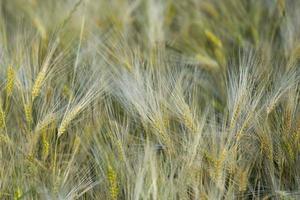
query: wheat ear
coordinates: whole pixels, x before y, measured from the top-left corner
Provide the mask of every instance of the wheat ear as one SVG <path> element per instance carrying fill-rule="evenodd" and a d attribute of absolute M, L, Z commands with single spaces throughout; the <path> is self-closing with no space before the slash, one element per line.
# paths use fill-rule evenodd
<path fill-rule="evenodd" d="M 119 191 L 118 186 L 117 179 L 117 175 L 115 171 L 110 164 L 108 167 L 107 173 L 108 173 L 107 175 L 110 187 L 110 192 L 111 198 L 112 200 L 116 200 L 118 196 Z"/>
<path fill-rule="evenodd" d="M 78 105 L 78 106 L 75 107 L 65 115 L 58 129 L 58 137 L 59 137 L 64 133 L 71 122 L 78 114 L 82 109 L 82 107 Z"/>
<path fill-rule="evenodd" d="M 7 70 L 7 76 L 6 89 L 5 87 L 6 91 L 6 94 L 8 97 L 12 95 L 14 85 L 15 79 L 15 72 L 12 66 L 9 66 Z"/>
<path fill-rule="evenodd" d="M 40 71 L 36 79 L 32 88 L 32 101 L 34 101 L 34 100 L 39 94 L 44 81 L 46 76 L 46 70 L 41 70 L 43 71 Z"/>

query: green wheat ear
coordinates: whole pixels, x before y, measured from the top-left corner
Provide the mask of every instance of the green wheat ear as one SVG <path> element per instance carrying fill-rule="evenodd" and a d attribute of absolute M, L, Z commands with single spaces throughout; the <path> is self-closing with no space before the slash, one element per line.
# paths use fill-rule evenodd
<path fill-rule="evenodd" d="M 32 122 L 32 107 L 31 103 L 24 103 L 24 108 L 25 118 L 28 126 L 30 129 Z"/>
<path fill-rule="evenodd" d="M 5 113 L 2 106 L 3 106 L 1 96 L 0 98 L 0 129 L 5 126 L 5 119 L 6 121 L 5 117 Z"/>
<path fill-rule="evenodd" d="M 283 16 L 285 12 L 286 6 L 286 0 L 277 0 L 277 6 L 280 16 Z"/>
<path fill-rule="evenodd" d="M 45 127 L 42 131 L 42 159 L 45 160 L 46 160 L 49 154 L 49 150 L 50 142 L 49 144 L 47 134 L 47 130 Z"/>
<path fill-rule="evenodd" d="M 112 167 L 113 166 L 109 165 L 107 171 L 107 175 L 109 183 L 110 188 L 110 192 L 111 198 L 112 200 L 116 200 L 118 196 L 119 192 L 117 180 L 117 175 L 115 171 Z"/>
<path fill-rule="evenodd" d="M 11 96 L 12 95 L 15 79 L 15 71 L 12 66 L 9 66 L 7 70 L 7 75 L 6 90 L 6 94 L 7 96 Z"/>
<path fill-rule="evenodd" d="M 21 198 L 23 194 L 23 193 L 20 187 L 16 187 L 18 188 L 15 190 L 13 199 L 16 200 L 22 199 Z"/>
<path fill-rule="evenodd" d="M 218 38 L 214 33 L 207 29 L 204 32 L 205 35 L 208 41 L 212 43 L 211 44 L 215 47 L 220 48 L 224 47 L 223 46 L 221 39 Z"/>

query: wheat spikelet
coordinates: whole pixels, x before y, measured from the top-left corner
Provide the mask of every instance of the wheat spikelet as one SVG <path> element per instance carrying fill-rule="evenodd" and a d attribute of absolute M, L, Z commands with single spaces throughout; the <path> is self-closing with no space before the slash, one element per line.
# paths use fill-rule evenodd
<path fill-rule="evenodd" d="M 230 175 L 234 175 L 234 174 L 236 171 L 236 161 L 234 160 L 232 161 L 230 161 L 228 165 L 228 171 Z"/>
<path fill-rule="evenodd" d="M 190 107 L 186 104 L 184 104 L 183 107 L 182 116 L 184 124 L 188 129 L 194 133 L 198 130 L 197 129 L 193 117 L 191 110 L 190 112 Z"/>
<path fill-rule="evenodd" d="M 187 128 L 193 133 L 197 132 L 196 131 L 196 127 L 193 119 L 191 115 L 189 114 L 191 113 L 184 113 L 183 116 L 184 123 Z"/>
<path fill-rule="evenodd" d="M 215 7 L 212 3 L 208 2 L 202 2 L 200 6 L 201 10 L 209 16 L 216 19 L 217 18 L 219 17 L 219 14 Z"/>
<path fill-rule="evenodd" d="M 118 186 L 117 179 L 117 175 L 114 169 L 109 165 L 108 168 L 107 173 L 107 177 L 109 182 L 110 190 L 111 199 L 114 200 L 116 200 L 118 196 L 119 191 Z"/>
<path fill-rule="evenodd" d="M 117 141 L 117 147 L 119 158 L 123 161 L 125 161 L 125 153 L 123 147 L 122 142 L 119 138 Z"/>
<path fill-rule="evenodd" d="M 173 153 L 173 144 L 170 137 L 168 135 L 165 126 L 164 128 L 163 120 L 162 120 L 158 118 L 159 119 L 154 119 L 152 123 L 153 129 L 154 127 L 155 132 L 154 132 L 159 139 L 168 147 L 169 151 L 169 153 Z"/>
<path fill-rule="evenodd" d="M 168 128 L 169 127 L 169 123 L 170 119 L 166 113 L 162 118 L 162 122 L 163 126 Z"/>
<path fill-rule="evenodd" d="M 32 108 L 31 103 L 24 103 L 24 108 L 25 118 L 27 123 L 29 127 L 31 127 L 32 121 Z"/>
<path fill-rule="evenodd" d="M 45 27 L 41 21 L 40 18 L 36 17 L 35 16 L 32 20 L 34 25 L 35 25 L 39 33 L 43 40 L 46 40 L 47 38 L 47 32 Z"/>
<path fill-rule="evenodd" d="M 266 156 L 269 160 L 273 160 L 273 152 L 272 145 L 266 136 L 261 136 L 260 141 L 261 145 L 261 149 L 262 151 Z"/>
<path fill-rule="evenodd" d="M 251 26 L 250 29 L 251 35 L 253 39 L 255 45 L 257 45 L 259 42 L 259 34 L 257 30 L 254 26 Z"/>
<path fill-rule="evenodd" d="M 15 72 L 12 66 L 9 66 L 7 70 L 7 75 L 6 90 L 6 94 L 8 97 L 12 95 L 14 85 L 15 79 Z"/>
<path fill-rule="evenodd" d="M 35 98 L 39 95 L 42 87 L 47 75 L 53 71 L 49 70 L 49 67 L 51 63 L 51 59 L 54 54 L 59 43 L 59 40 L 56 40 L 50 50 L 48 55 L 46 57 L 43 63 L 41 70 L 38 74 L 36 78 L 32 87 L 31 95 L 32 101 L 33 102 Z M 45 37 L 44 39 L 47 37 L 45 36 L 43 37 Z"/>
<path fill-rule="evenodd" d="M 293 144 L 295 147 L 297 152 L 298 146 L 298 142 L 299 136 L 298 136 L 296 131 L 293 131 L 290 136 L 290 140 Z"/>
<path fill-rule="evenodd" d="M 153 127 L 158 138 L 162 138 L 163 140 L 164 141 L 168 143 L 168 140 L 166 136 L 164 135 L 166 135 L 165 130 L 161 121 L 162 120 L 156 119 L 154 119 L 152 123 Z"/>
<path fill-rule="evenodd" d="M 207 161 L 207 162 L 211 164 L 211 163 L 215 164 L 216 162 L 216 160 L 213 156 L 209 155 L 209 154 L 206 150 L 203 154 L 203 156 Z"/>
<path fill-rule="evenodd" d="M 208 200 L 209 199 L 207 194 L 203 191 L 200 193 L 200 199 L 203 200 Z"/>
<path fill-rule="evenodd" d="M 299 151 L 300 149 L 300 135 L 296 133 L 295 134 L 294 138 L 295 137 L 294 141 L 295 141 L 296 152 L 297 151 Z"/>
<path fill-rule="evenodd" d="M 267 114 L 269 114 L 273 111 L 276 106 L 276 103 L 274 102 L 270 104 L 267 106 Z"/>
<path fill-rule="evenodd" d="M 291 142 L 286 142 L 286 148 L 288 155 L 291 160 L 294 160 L 295 158 L 295 154 L 291 144 L 289 143 Z"/>
<path fill-rule="evenodd" d="M 44 129 L 46 129 L 48 125 L 49 125 L 53 122 L 55 121 L 56 117 L 55 113 L 54 113 L 50 112 L 52 113 L 47 114 L 43 119 L 38 122 L 35 128 L 35 132 L 44 131 Z"/>
<path fill-rule="evenodd" d="M 210 31 L 206 29 L 204 32 L 205 35 L 209 42 L 211 42 L 215 47 L 222 48 L 222 46 L 223 46 L 221 41 L 215 34 Z"/>
<path fill-rule="evenodd" d="M 69 103 L 66 111 L 64 115 L 60 125 L 58 129 L 58 137 L 60 137 L 66 130 L 71 122 L 81 111 L 85 109 L 87 105 L 93 101 L 102 91 L 97 89 L 96 88 L 96 84 L 93 84 L 90 89 L 87 92 L 83 92 L 80 94 L 75 95 L 78 97 L 75 97 L 69 100 Z"/>
<path fill-rule="evenodd" d="M 214 54 L 219 63 L 223 66 L 227 65 L 226 64 L 226 56 L 225 56 L 223 51 L 221 50 L 223 49 L 217 48 L 214 49 Z"/>
<path fill-rule="evenodd" d="M 226 160 L 227 154 L 227 150 L 225 149 L 223 149 L 222 153 L 221 153 L 219 158 L 216 160 L 214 165 L 215 169 L 215 178 L 216 183 L 220 183 L 221 180 L 220 179 L 222 178 L 221 174 L 223 169 L 224 161 Z"/>
<path fill-rule="evenodd" d="M 34 101 L 34 100 L 39 94 L 45 78 L 46 76 L 46 72 L 47 71 L 44 70 L 40 71 L 36 79 L 32 88 L 32 101 Z"/>
<path fill-rule="evenodd" d="M 77 153 L 78 150 L 81 143 L 81 141 L 80 137 L 76 135 L 73 145 L 74 150 L 74 154 Z"/>
<path fill-rule="evenodd" d="M 228 165 L 226 166 L 228 166 L 227 169 L 230 175 L 234 175 L 237 169 L 237 165 L 236 161 L 237 159 L 238 145 L 234 145 L 230 150 L 230 154 L 228 155 L 229 157 Z"/>
<path fill-rule="evenodd" d="M 0 142 L 2 142 L 6 144 L 12 143 L 11 142 L 11 141 L 9 137 L 5 135 L 1 134 L 0 135 Z"/>
<path fill-rule="evenodd" d="M 300 135 L 300 116 L 299 116 L 296 123 L 296 134 L 299 135 Z"/>
<path fill-rule="evenodd" d="M 160 135 L 164 135 L 165 133 L 164 134 L 164 129 L 163 124 L 162 124 L 160 119 L 153 119 L 152 123 L 154 128 Z"/>
<path fill-rule="evenodd" d="M 132 71 L 132 67 L 133 68 L 129 61 L 127 60 L 126 59 L 123 63 L 125 67 L 128 71 Z"/>
<path fill-rule="evenodd" d="M 289 133 L 291 129 L 292 123 L 292 113 L 291 109 L 288 108 L 285 113 L 285 123 L 286 133 Z"/>
<path fill-rule="evenodd" d="M 285 7 L 286 2 L 285 1 L 287 0 L 277 0 L 277 6 L 280 16 L 283 16 L 285 12 L 285 9 L 286 5 Z"/>
<path fill-rule="evenodd" d="M 219 66 L 218 62 L 211 58 L 207 56 L 201 55 L 203 54 L 198 53 L 195 57 L 195 58 L 199 63 L 199 65 L 207 69 L 208 70 L 214 69 L 218 69 L 219 67 Z"/>
<path fill-rule="evenodd" d="M 4 127 L 5 125 L 5 120 L 6 116 L 5 118 L 5 113 L 2 107 L 2 101 L 0 97 L 0 128 Z"/>
<path fill-rule="evenodd" d="M 77 115 L 81 111 L 82 107 L 79 105 L 77 106 L 76 106 L 64 116 L 62 121 L 58 129 L 58 137 L 59 137 L 64 133 L 71 122 Z"/>
<path fill-rule="evenodd" d="M 61 178 L 59 177 L 57 177 L 54 181 L 52 188 L 52 191 L 55 196 L 59 193 L 59 190 L 60 186 L 59 182 Z"/>
<path fill-rule="evenodd" d="M 17 200 L 21 199 L 21 198 L 23 194 L 22 189 L 19 187 L 17 187 L 16 191 L 14 193 L 14 198 L 12 199 Z"/>
<path fill-rule="evenodd" d="M 240 168 L 238 175 L 238 184 L 239 192 L 243 192 L 246 191 L 248 183 L 248 174 L 247 170 L 241 170 Z"/>
<path fill-rule="evenodd" d="M 46 160 L 49 154 L 49 147 L 50 145 L 48 141 L 47 134 L 47 130 L 45 129 L 43 129 L 42 134 L 42 159 L 45 160 Z"/>
<path fill-rule="evenodd" d="M 66 85 L 64 85 L 62 93 L 65 97 L 65 98 L 70 99 L 74 98 L 73 97 L 73 93 L 71 89 Z"/>
<path fill-rule="evenodd" d="M 238 102 L 235 109 L 234 110 L 233 115 L 232 113 L 232 117 L 230 123 L 230 129 L 231 129 L 235 126 L 238 116 L 240 112 L 240 103 Z"/>
<path fill-rule="evenodd" d="M 294 135 L 295 141 L 294 139 L 297 148 L 299 151 L 300 147 L 300 116 L 297 120 L 296 129 Z"/>
<path fill-rule="evenodd" d="M 292 54 L 292 58 L 296 59 L 296 60 L 300 58 L 300 45 L 299 44 L 295 47 L 294 47 L 291 54 Z"/>
<path fill-rule="evenodd" d="M 27 154 L 26 158 L 29 162 L 33 163 L 34 161 L 34 156 L 32 152 L 30 151 L 28 152 L 31 152 Z"/>

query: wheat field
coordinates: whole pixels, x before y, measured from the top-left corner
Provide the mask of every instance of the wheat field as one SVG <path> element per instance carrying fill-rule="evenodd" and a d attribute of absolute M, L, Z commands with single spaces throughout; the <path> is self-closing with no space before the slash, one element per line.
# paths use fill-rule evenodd
<path fill-rule="evenodd" d="M 300 199 L 300 85 L 300 1 L 294 0 L 0 0 L 0 199 L 14 199 L 69 200 L 73 199 L 128 200 L 205 200 L 258 199 L 293 200 Z"/>

